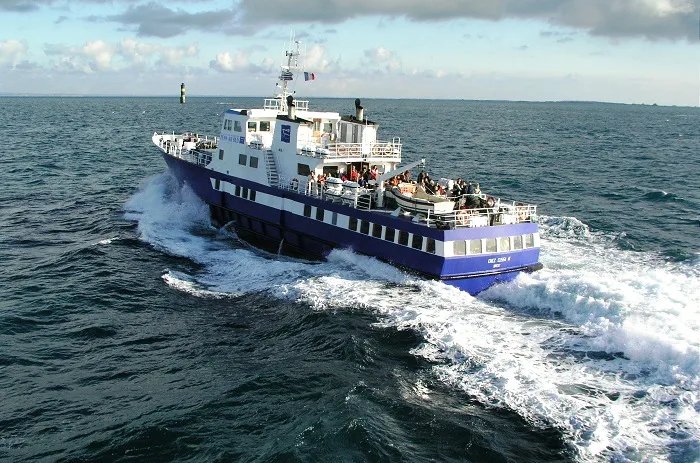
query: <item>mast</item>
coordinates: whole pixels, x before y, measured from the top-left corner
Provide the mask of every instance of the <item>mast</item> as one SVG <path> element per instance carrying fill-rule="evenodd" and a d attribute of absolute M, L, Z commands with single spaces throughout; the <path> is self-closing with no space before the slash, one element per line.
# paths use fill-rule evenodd
<path fill-rule="evenodd" d="M 281 71 L 276 85 L 278 89 L 282 89 L 275 96 L 275 98 L 280 100 L 280 107 L 281 111 L 287 111 L 287 96 L 291 95 L 295 92 L 291 92 L 288 87 L 290 82 L 293 80 L 294 72 L 299 69 L 300 41 L 296 40 L 292 37 L 290 41 L 289 49 L 285 51 L 285 56 L 287 57 L 287 61 L 286 65 L 281 65 Z"/>

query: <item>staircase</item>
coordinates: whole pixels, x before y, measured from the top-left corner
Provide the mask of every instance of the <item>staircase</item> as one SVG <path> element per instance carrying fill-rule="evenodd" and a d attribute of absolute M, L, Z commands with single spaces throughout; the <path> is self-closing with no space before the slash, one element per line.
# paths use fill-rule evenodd
<path fill-rule="evenodd" d="M 276 161 L 273 152 L 270 150 L 266 150 L 265 155 L 267 170 L 267 178 L 269 186 L 279 186 L 279 175 L 277 170 Z"/>

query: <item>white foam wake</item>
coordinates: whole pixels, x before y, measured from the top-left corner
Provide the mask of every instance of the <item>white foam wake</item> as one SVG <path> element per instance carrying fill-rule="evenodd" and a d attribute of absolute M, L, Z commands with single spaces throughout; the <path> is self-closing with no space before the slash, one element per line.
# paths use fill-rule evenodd
<path fill-rule="evenodd" d="M 653 255 L 620 251 L 609 237 L 591 233 L 585 225 L 573 218 L 544 218 L 542 225 L 544 270 L 491 289 L 476 298 L 439 282 L 417 279 L 379 261 L 343 250 L 335 251 L 321 264 L 269 256 L 208 232 L 207 208 L 186 188 L 178 189 L 167 173 L 150 179 L 126 206 L 128 218 L 137 220 L 141 238 L 166 252 L 189 258 L 204 268 L 194 275 L 168 271 L 163 279 L 173 287 L 205 298 L 264 291 L 278 297 L 304 301 L 319 310 L 346 308 L 373 310 L 384 325 L 419 331 L 426 342 L 413 352 L 430 360 L 447 359 L 433 367 L 437 377 L 489 405 L 513 410 L 535 425 L 559 427 L 583 461 L 686 461 L 700 442 L 700 422 L 697 406 L 700 401 L 700 273 L 697 263 L 686 266 L 672 265 Z"/>

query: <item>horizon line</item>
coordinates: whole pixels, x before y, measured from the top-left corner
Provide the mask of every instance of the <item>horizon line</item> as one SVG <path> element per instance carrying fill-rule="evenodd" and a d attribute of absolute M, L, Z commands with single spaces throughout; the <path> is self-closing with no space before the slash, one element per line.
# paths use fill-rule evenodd
<path fill-rule="evenodd" d="M 363 99 L 374 100 L 399 100 L 454 101 L 491 102 L 518 103 L 575 103 L 598 104 L 630 105 L 645 106 L 691 108 L 698 108 L 700 105 L 691 106 L 686 105 L 648 103 L 634 103 L 607 101 L 587 100 L 521 100 L 499 99 L 453 98 L 427 98 L 385 97 L 362 97 Z M 62 93 L 36 93 L 24 92 L 20 93 L 10 92 L 0 92 L 0 97 L 12 97 L 19 98 L 26 97 L 71 98 L 166 98 L 179 99 L 179 95 L 148 94 L 140 95 L 116 94 L 84 94 Z M 215 94 L 198 94 L 196 95 L 188 95 L 187 98 L 269 98 L 271 96 L 257 95 L 236 95 L 238 96 Z M 326 99 L 353 99 L 357 97 L 353 96 L 315 96 L 311 98 Z"/>

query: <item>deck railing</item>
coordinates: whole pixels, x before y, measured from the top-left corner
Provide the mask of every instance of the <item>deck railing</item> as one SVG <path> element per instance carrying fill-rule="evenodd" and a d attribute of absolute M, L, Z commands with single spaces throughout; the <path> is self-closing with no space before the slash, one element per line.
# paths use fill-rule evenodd
<path fill-rule="evenodd" d="M 446 214 L 428 214 L 420 220 L 423 221 L 429 226 L 440 228 L 472 228 L 496 225 L 503 225 L 533 222 L 537 220 L 536 210 L 537 206 L 533 205 L 516 203 L 509 204 L 501 203 L 493 207 L 479 208 L 459 209 Z"/>
<path fill-rule="evenodd" d="M 391 158 L 400 159 L 402 152 L 402 145 L 399 139 L 392 141 L 377 141 L 371 144 L 353 143 L 330 143 L 324 146 L 310 139 L 307 143 L 300 142 L 301 147 L 297 153 L 304 156 L 316 157 L 328 159 L 337 158 L 358 158 L 364 160 L 372 158 Z"/>
<path fill-rule="evenodd" d="M 206 166 L 212 161 L 212 150 L 218 146 L 219 138 L 217 137 L 200 136 L 197 134 L 188 133 L 180 135 L 173 134 L 157 134 L 156 132 L 155 136 L 161 136 L 159 143 L 159 147 L 168 154 L 198 165 Z M 197 145 L 201 144 L 204 148 L 200 149 L 195 148 L 191 149 L 183 148 L 186 139 L 188 143 L 194 142 Z"/>
<path fill-rule="evenodd" d="M 281 98 L 268 98 L 264 100 L 264 104 L 263 109 L 271 109 L 279 111 L 287 111 L 286 104 Z M 309 105 L 309 100 L 294 100 L 294 104 L 297 110 L 301 110 L 308 111 Z"/>
<path fill-rule="evenodd" d="M 446 229 L 482 227 L 486 226 L 536 222 L 537 218 L 536 212 L 537 206 L 528 204 L 499 201 L 495 206 L 489 207 L 460 209 L 444 214 L 418 213 L 411 213 L 414 222 L 424 224 L 429 227 Z M 338 194 L 332 194 L 328 193 L 326 186 L 306 179 L 280 177 L 278 188 L 328 201 L 343 204 L 357 209 L 370 210 L 376 207 L 375 190 L 358 187 L 354 193 Z"/>

